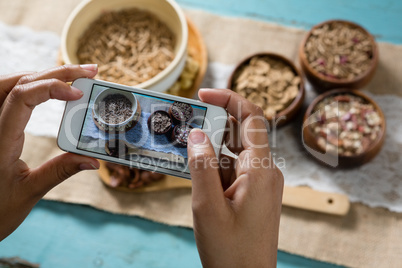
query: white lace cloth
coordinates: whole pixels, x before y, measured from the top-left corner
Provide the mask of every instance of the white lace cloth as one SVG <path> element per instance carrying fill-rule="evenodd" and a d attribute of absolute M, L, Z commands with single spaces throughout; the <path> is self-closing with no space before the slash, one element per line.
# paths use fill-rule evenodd
<path fill-rule="evenodd" d="M 60 38 L 56 34 L 49 32 L 36 32 L 26 27 L 20 26 L 10 26 L 0 22 L 0 74 L 5 74 L 23 71 L 37 71 L 46 69 L 55 66 L 60 44 Z M 35 135 L 50 136 L 56 137 L 64 109 L 64 102 L 56 100 L 51 100 L 36 107 L 27 126 L 26 131 Z"/>
<path fill-rule="evenodd" d="M 313 160 L 302 147 L 300 135 L 294 123 L 280 129 L 276 134 L 276 138 L 271 136 L 271 145 L 276 159 L 283 158 L 285 165 L 282 169 L 286 185 L 307 185 L 318 190 L 347 194 L 352 202 L 360 202 L 373 207 L 383 207 L 396 212 L 402 212 L 402 126 L 400 117 L 402 116 L 402 98 L 391 95 L 371 95 L 383 110 L 387 120 L 387 134 L 384 146 L 379 154 L 369 163 L 360 167 L 346 171 L 323 167 Z M 10 26 L 0 23 L 0 74 L 8 73 L 26 70 L 39 71 L 55 65 L 60 42 L 60 38 L 53 33 L 35 32 L 25 27 L 17 26 Z M 64 103 L 59 101 L 51 100 L 35 108 L 30 121 L 25 131 L 34 135 L 56 137 L 64 108 Z M 229 76 L 235 66 L 216 63 L 210 63 L 203 87 L 225 88 Z M 308 90 L 308 96 L 313 95 L 312 91 Z"/>

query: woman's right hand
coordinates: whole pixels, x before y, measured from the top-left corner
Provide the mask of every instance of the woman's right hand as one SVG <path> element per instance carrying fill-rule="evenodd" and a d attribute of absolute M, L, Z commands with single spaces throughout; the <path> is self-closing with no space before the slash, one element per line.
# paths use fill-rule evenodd
<path fill-rule="evenodd" d="M 188 147 L 189 163 L 193 187 L 192 194 L 192 202 L 194 221 L 194 231 L 197 245 L 203 267 L 276 267 L 279 224 L 281 210 L 283 187 L 283 175 L 273 162 L 269 147 L 266 125 L 262 110 L 233 91 L 220 89 L 200 89 L 199 94 L 200 99 L 204 102 L 223 107 L 231 114 L 230 121 L 231 128 L 228 143 L 229 149 L 238 154 L 238 159 L 225 161 L 225 167 L 221 161 L 220 171 L 216 165 L 217 159 L 209 139 L 201 130 L 197 129 L 192 130 L 189 137 Z"/>

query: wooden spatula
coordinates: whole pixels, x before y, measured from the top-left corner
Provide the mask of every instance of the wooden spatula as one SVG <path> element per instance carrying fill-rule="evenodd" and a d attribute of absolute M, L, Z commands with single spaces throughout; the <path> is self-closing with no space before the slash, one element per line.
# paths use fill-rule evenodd
<path fill-rule="evenodd" d="M 308 187 L 295 187 L 285 186 L 283 196 L 283 205 L 312 211 L 337 215 L 344 215 L 348 212 L 350 204 L 347 196 L 340 194 L 316 191 Z M 162 180 L 154 183 L 148 186 L 135 189 L 130 189 L 123 187 L 114 188 L 120 191 L 137 193 L 140 192 L 151 192 L 182 188 L 191 188 L 191 181 L 171 176 L 167 176 Z M 110 179 L 109 172 L 105 166 L 105 162 L 101 161 L 101 167 L 99 170 L 99 174 L 101 179 L 106 185 L 110 186 Z"/>
<path fill-rule="evenodd" d="M 346 195 L 334 193 L 324 192 L 314 190 L 308 187 L 295 187 L 285 186 L 283 196 L 283 205 L 307 210 L 337 215 L 345 215 L 348 213 L 350 205 L 349 199 Z"/>

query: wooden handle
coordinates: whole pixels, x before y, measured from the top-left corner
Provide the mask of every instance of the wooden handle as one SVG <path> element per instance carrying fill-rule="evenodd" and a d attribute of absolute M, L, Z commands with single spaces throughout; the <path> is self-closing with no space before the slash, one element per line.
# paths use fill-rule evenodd
<path fill-rule="evenodd" d="M 347 196 L 339 194 L 317 191 L 307 187 L 295 187 L 285 186 L 283 196 L 283 205 L 313 211 L 337 215 L 344 215 L 348 212 L 350 204 Z M 148 186 L 136 189 L 132 189 L 121 187 L 113 188 L 119 191 L 128 192 L 151 192 L 162 191 L 181 188 L 192 188 L 191 180 L 188 180 L 171 176 L 166 176 L 165 180 L 158 181 Z M 101 179 L 106 185 L 110 186 L 110 175 L 108 170 L 104 161 L 100 161 L 101 165 L 99 171 L 98 170 Z"/>
<path fill-rule="evenodd" d="M 345 195 L 334 193 L 316 191 L 308 187 L 293 187 L 285 186 L 283 196 L 283 205 L 302 209 L 325 213 L 337 215 L 346 215 L 349 210 L 350 205 L 348 197 Z"/>

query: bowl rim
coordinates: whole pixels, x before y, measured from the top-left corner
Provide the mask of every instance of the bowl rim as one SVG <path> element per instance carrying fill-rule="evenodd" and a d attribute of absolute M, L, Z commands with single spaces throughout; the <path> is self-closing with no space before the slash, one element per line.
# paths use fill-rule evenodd
<path fill-rule="evenodd" d="M 303 118 L 303 126 L 312 114 L 316 105 L 326 98 L 333 95 L 344 94 L 349 94 L 354 95 L 361 98 L 374 106 L 374 108 L 377 112 L 382 120 L 381 129 L 377 137 L 369 146 L 366 150 L 360 153 L 351 156 L 347 156 L 338 154 L 337 156 L 341 159 L 355 159 L 366 155 L 370 152 L 374 150 L 377 146 L 381 146 L 384 141 L 386 133 L 386 120 L 383 112 L 379 105 L 370 97 L 357 89 L 337 88 L 338 89 L 333 89 L 319 95 L 311 102 L 307 109 Z M 305 126 L 302 132 L 307 131 L 312 137 L 316 137 L 309 126 Z M 304 143 L 304 133 L 301 141 Z M 318 146 L 317 140 L 315 140 L 315 144 L 320 148 L 322 148 Z"/>
<path fill-rule="evenodd" d="M 233 80 L 235 75 L 240 68 L 254 57 L 259 57 L 266 56 L 281 60 L 291 67 L 295 74 L 300 77 L 301 81 L 300 81 L 298 93 L 294 99 L 286 108 L 282 110 L 273 117 L 269 116 L 264 116 L 268 121 L 272 121 L 287 115 L 293 111 L 299 108 L 302 103 L 304 99 L 305 93 L 304 78 L 301 72 L 291 60 L 284 56 L 280 54 L 272 52 L 257 52 L 246 57 L 241 60 L 236 66 L 232 72 L 229 78 L 227 87 L 232 91 L 237 92 L 233 88 Z M 287 121 L 287 118 L 284 119 Z"/>
<path fill-rule="evenodd" d="M 299 56 L 300 62 L 302 67 L 306 68 L 308 72 L 309 72 L 319 79 L 332 84 L 337 84 L 338 88 L 342 88 L 348 84 L 356 82 L 361 80 L 375 70 L 378 64 L 379 56 L 378 46 L 373 35 L 369 32 L 362 26 L 354 22 L 346 20 L 338 19 L 334 19 L 332 20 L 327 20 L 318 24 L 314 25 L 308 32 L 305 36 L 299 48 Z M 373 46 L 373 54 L 371 64 L 369 68 L 364 72 L 360 74 L 352 79 L 340 79 L 328 77 L 318 72 L 313 68 L 311 66 L 307 59 L 304 47 L 307 41 L 312 34 L 312 31 L 326 24 L 330 24 L 335 22 L 338 22 L 353 26 L 363 31 L 369 38 Z M 353 88 L 349 90 L 355 90 Z"/>
<path fill-rule="evenodd" d="M 163 0 L 172 7 L 176 14 L 179 20 L 181 25 L 180 29 L 182 37 L 182 41 L 178 44 L 176 44 L 178 48 L 172 61 L 168 66 L 153 77 L 139 84 L 132 85 L 139 88 L 149 88 L 156 85 L 157 83 L 165 77 L 169 76 L 175 69 L 185 58 L 187 53 L 188 33 L 188 27 L 186 18 L 183 11 L 179 5 L 173 0 Z M 98 0 L 84 0 L 78 4 L 70 14 L 67 19 L 65 23 L 62 31 L 61 40 L 61 56 L 65 64 L 73 64 L 71 60 L 67 51 L 67 38 L 72 24 L 76 18 L 82 11 L 86 7 L 92 4 Z M 133 2 L 133 7 L 141 8 L 142 7 L 135 6 L 135 2 Z M 153 14 L 155 14 L 151 11 L 148 11 Z M 158 17 L 157 15 L 154 16 Z"/>
<path fill-rule="evenodd" d="M 123 95 L 120 91 L 116 93 L 109 93 L 105 91 L 119 91 L 113 88 L 108 88 L 104 90 L 98 93 L 94 100 L 92 110 L 95 115 L 97 118 L 101 123 L 114 128 L 124 126 L 128 124 L 136 116 L 138 109 L 138 100 L 134 93 L 126 91 L 129 95 L 130 93 L 133 95 L 134 103 L 132 103 L 132 108 L 133 112 L 131 116 L 127 119 L 117 124 L 108 123 L 104 121 L 102 117 L 98 114 L 95 107 L 97 106 L 100 101 L 99 97 L 103 94 L 105 94 L 105 96 L 102 100 L 107 96 L 111 94 L 120 94 L 124 96 L 125 96 L 124 93 L 125 91 L 123 91 Z"/>

